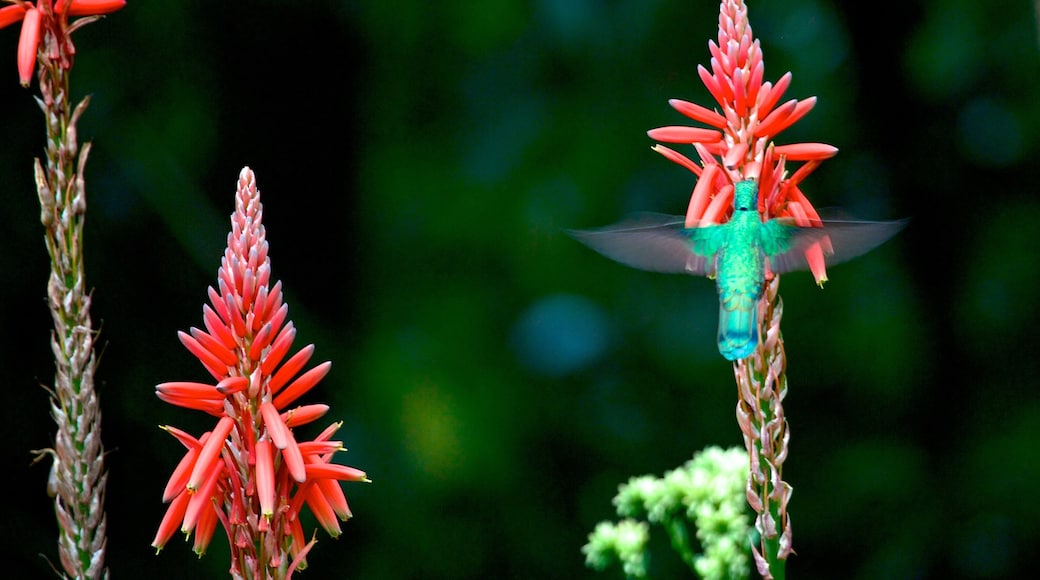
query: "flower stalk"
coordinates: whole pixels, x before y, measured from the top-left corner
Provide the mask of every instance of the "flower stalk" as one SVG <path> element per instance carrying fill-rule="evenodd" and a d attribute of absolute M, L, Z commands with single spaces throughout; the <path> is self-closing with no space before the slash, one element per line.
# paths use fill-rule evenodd
<path fill-rule="evenodd" d="M 732 216 L 735 185 L 750 180 L 758 185 L 757 210 L 763 223 L 775 218 L 786 218 L 800 227 L 818 227 L 821 223 L 819 214 L 800 189 L 800 183 L 826 159 L 838 153 L 835 147 L 821 143 L 775 144 L 775 137 L 807 114 L 815 106 L 816 98 L 780 100 L 792 81 L 788 72 L 774 83 L 765 80 L 764 61 L 759 41 L 754 38 L 744 0 L 721 0 L 718 41 L 709 41 L 710 69 L 699 65 L 698 75 L 718 105 L 717 110 L 674 98 L 669 104 L 681 114 L 707 127 L 668 126 L 650 130 L 648 135 L 659 142 L 693 145 L 698 161 L 664 145 L 654 145 L 654 150 L 698 176 L 686 213 L 687 229 L 726 222 Z M 787 392 L 786 361 L 780 327 L 782 312 L 778 275 L 767 270 L 758 307 L 759 341 L 751 355 L 732 362 L 738 390 L 736 413 L 750 463 L 746 489 L 747 502 L 756 513 L 755 527 L 759 537 L 752 550 L 758 572 L 765 578 L 783 578 L 785 561 L 793 551 L 791 525 L 787 508 L 793 489 L 782 477 L 782 467 L 787 455 L 790 434 L 782 403 Z M 820 286 L 827 280 L 825 257 L 833 251 L 827 236 L 805 249 L 804 260 Z M 792 172 L 788 172 L 788 162 L 803 162 Z"/>
<path fill-rule="evenodd" d="M 748 503 L 756 513 L 755 528 L 759 536 L 757 545 L 752 544 L 752 551 L 758 571 L 763 578 L 784 579 L 784 562 L 792 552 L 792 533 L 787 508 L 793 489 L 782 477 L 782 467 L 788 453 L 789 429 L 782 403 L 787 393 L 786 360 L 780 329 L 782 302 L 778 291 L 779 275 L 766 282 L 764 297 L 759 305 L 762 324 L 763 339 L 751 356 L 734 362 L 734 373 L 738 389 L 737 418 L 749 457 L 750 471 L 747 481 L 746 494 Z"/>
<path fill-rule="evenodd" d="M 106 520 L 104 506 L 106 477 L 101 431 L 101 410 L 94 382 L 97 361 L 94 349 L 96 335 L 90 316 L 91 297 L 85 280 L 83 238 L 87 204 L 84 172 L 91 143 L 79 147 L 76 126 L 90 99 L 84 99 L 72 108 L 70 103 L 69 76 L 75 52 L 71 32 L 101 15 L 122 8 L 125 0 L 83 0 L 61 1 L 41 0 L 36 3 L 18 1 L 0 9 L 0 28 L 22 21 L 17 59 L 21 85 L 28 86 L 35 70 L 39 85 L 38 103 L 44 116 L 47 137 L 44 160 L 35 159 L 34 173 L 41 210 L 40 216 L 51 267 L 47 287 L 48 304 L 55 327 L 50 340 L 56 368 L 50 403 L 57 429 L 53 447 L 36 451 L 37 461 L 50 456 L 52 463 L 48 481 L 48 494 L 53 497 L 59 530 L 58 549 L 63 574 L 79 579 L 108 577 L 105 566 Z M 86 16 L 70 23 L 68 16 Z"/>

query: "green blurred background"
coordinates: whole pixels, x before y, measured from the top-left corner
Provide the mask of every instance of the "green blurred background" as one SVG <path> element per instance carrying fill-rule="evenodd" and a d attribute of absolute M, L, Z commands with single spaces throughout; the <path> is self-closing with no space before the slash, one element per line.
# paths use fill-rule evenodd
<path fill-rule="evenodd" d="M 198 434 L 212 427 L 211 417 L 160 403 L 152 387 L 168 380 L 206 380 L 207 374 L 178 342 L 175 331 L 197 326 L 222 253 L 239 169 L 253 167 L 261 190 L 274 273 L 284 284 L 300 347 L 311 342 L 334 369 L 306 401 L 330 403 L 349 451 L 339 460 L 367 470 L 374 483 L 346 486 L 355 516 L 337 541 L 321 534 L 304 578 L 615 578 L 586 570 L 580 549 L 597 521 L 613 518 L 612 496 L 627 477 L 672 470 L 706 445 L 740 445 L 731 368 L 715 351 L 715 288 L 706 280 L 644 273 L 612 263 L 561 234 L 562 228 L 606 225 L 631 210 L 683 213 L 694 177 L 651 151 L 646 129 L 685 121 L 666 101 L 677 97 L 712 104 L 695 73 L 716 33 L 718 4 L 710 0 L 597 0 L 131 2 L 125 10 L 78 32 L 73 94 L 93 96 L 79 135 L 95 142 L 88 168 L 87 274 L 104 349 L 99 372 L 108 467 L 109 566 L 114 578 L 222 577 L 228 568 L 221 536 L 201 561 L 177 538 L 157 557 L 149 545 L 164 511 L 160 491 L 180 456 L 180 446 L 156 426 L 169 423 Z M 816 206 L 839 206 L 864 219 L 913 218 L 908 230 L 869 255 L 832 269 L 825 291 L 802 272 L 785 276 L 781 287 L 790 390 L 785 404 L 793 437 L 784 476 L 793 486 L 794 578 L 999 578 L 1027 576 L 1040 535 L 1040 452 L 1038 304 L 1038 128 L 1040 113 L 1037 21 L 1032 2 L 947 0 L 888 3 L 811 0 L 751 0 L 749 18 L 763 46 L 768 80 L 794 72 L 787 98 L 819 97 L 815 111 L 781 136 L 781 142 L 822 141 L 842 149 L 803 185 Z M 0 31 L 0 179 L 3 201 L 0 373 L 9 399 L 0 407 L 8 497 L 0 541 L 15 577 L 47 577 L 57 531 L 41 465 L 32 466 L 30 450 L 48 446 L 53 435 L 44 384 L 53 380 L 45 286 L 48 267 L 30 167 L 43 145 L 42 116 L 15 74 L 16 29 Z M 662 541 L 652 555 L 657 578 L 683 571 Z"/>

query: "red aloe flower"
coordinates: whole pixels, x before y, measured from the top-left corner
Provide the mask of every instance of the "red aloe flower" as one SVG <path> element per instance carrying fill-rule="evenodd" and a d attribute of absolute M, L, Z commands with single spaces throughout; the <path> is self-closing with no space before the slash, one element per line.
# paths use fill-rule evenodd
<path fill-rule="evenodd" d="M 789 217 L 802 227 L 821 225 L 818 213 L 799 188 L 799 183 L 824 160 L 835 155 L 838 148 L 821 143 L 773 144 L 774 137 L 807 114 L 816 103 L 815 97 L 800 100 L 792 99 L 778 105 L 791 80 L 791 72 L 786 73 L 774 84 L 764 80 L 764 64 L 759 43 L 753 36 L 747 15 L 747 8 L 742 0 L 725 0 L 721 3 L 718 44 L 710 40 L 711 70 L 698 66 L 700 78 L 721 109 L 713 110 L 691 102 L 675 99 L 669 101 L 670 105 L 684 115 L 711 128 L 675 126 L 657 128 L 647 132 L 651 138 L 667 143 L 692 144 L 698 153 L 700 164 L 667 146 L 655 145 L 654 150 L 698 175 L 699 179 L 692 193 L 686 217 L 687 227 L 703 224 L 725 222 L 731 212 L 734 184 L 751 178 L 758 183 L 758 209 L 763 221 L 776 217 Z M 827 281 L 822 247 L 817 243 L 805 253 L 811 270 L 818 284 Z M 805 161 L 793 174 L 787 175 L 787 161 Z"/>
<path fill-rule="evenodd" d="M 210 303 L 203 307 L 204 330 L 195 328 L 179 333 L 180 340 L 212 376 L 215 383 L 169 382 L 156 386 L 157 396 L 170 404 L 200 410 L 220 418 L 213 430 L 197 438 L 172 427 L 164 427 L 188 450 L 168 481 L 162 500 L 171 503 L 152 543 L 159 551 L 177 530 L 196 534 L 194 551 L 203 554 L 218 523 L 226 530 L 232 552 L 232 573 L 237 577 L 282 577 L 305 564 L 304 557 L 309 548 L 298 517 L 305 503 L 321 526 L 334 538 L 340 534 L 339 522 L 352 517 L 339 481 L 369 481 L 363 471 L 331 462 L 334 453 L 343 449 L 341 442 L 330 439 L 342 423 L 333 423 L 311 442 L 298 442 L 293 429 L 323 417 L 327 404 L 292 405 L 327 374 L 332 363 L 324 362 L 301 374 L 315 348 L 310 344 L 286 360 L 296 333 L 283 300 L 280 282 L 271 283 L 271 269 L 259 195 L 253 173 L 247 166 L 240 174 L 232 228 L 218 275 L 218 290 L 209 288 Z"/>
<path fill-rule="evenodd" d="M 70 26 L 67 22 L 67 16 L 99 16 L 114 12 L 126 6 L 125 0 L 56 0 L 38 0 L 35 6 L 31 1 L 9 0 L 16 3 L 0 9 L 0 29 L 19 21 L 23 22 L 19 40 L 17 60 L 20 81 L 23 86 L 28 86 L 34 69 L 41 39 L 41 30 L 48 29 L 54 33 L 54 38 L 68 44 L 68 49 L 60 53 L 71 56 L 75 52 L 71 42 L 70 34 L 77 24 Z M 66 62 L 62 64 L 66 69 L 70 67 L 70 63 Z"/>

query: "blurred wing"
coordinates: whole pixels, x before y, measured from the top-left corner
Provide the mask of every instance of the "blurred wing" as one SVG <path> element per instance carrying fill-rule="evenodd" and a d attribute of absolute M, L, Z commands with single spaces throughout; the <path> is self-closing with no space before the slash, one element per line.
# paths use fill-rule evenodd
<path fill-rule="evenodd" d="M 654 272 L 695 274 L 713 276 L 715 264 L 714 255 L 717 250 L 724 232 L 717 226 L 688 229 L 684 228 L 684 217 L 652 213 L 639 213 L 627 218 L 619 223 L 596 230 L 573 230 L 568 233 L 574 238 L 607 257 L 631 267 Z"/>
<path fill-rule="evenodd" d="M 767 226 L 776 232 L 775 228 L 784 228 L 785 235 L 774 235 L 773 237 L 787 240 L 786 244 L 780 243 L 773 249 L 779 252 L 769 256 L 771 270 L 777 273 L 809 269 L 805 253 L 814 243 L 822 242 L 826 265 L 832 265 L 853 259 L 877 247 L 892 237 L 906 226 L 908 220 L 904 220 L 878 222 L 868 221 L 844 221 L 824 220 L 821 228 L 804 228 L 791 225 L 789 220 L 772 220 Z"/>

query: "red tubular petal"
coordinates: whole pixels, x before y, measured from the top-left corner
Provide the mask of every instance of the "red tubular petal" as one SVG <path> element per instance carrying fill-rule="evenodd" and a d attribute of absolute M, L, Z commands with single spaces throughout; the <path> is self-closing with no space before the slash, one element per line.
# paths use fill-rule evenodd
<path fill-rule="evenodd" d="M 31 6 L 24 14 L 17 52 L 17 61 L 20 80 L 23 87 L 27 87 L 31 80 L 35 67 L 39 43 L 41 14 L 37 8 Z"/>
<path fill-rule="evenodd" d="M 256 290 L 254 272 L 252 269 L 246 269 L 243 273 L 243 277 L 241 294 L 243 303 L 243 310 L 247 312 L 251 311 Z"/>
<path fill-rule="evenodd" d="M 746 84 L 745 73 L 743 69 L 735 69 L 732 76 L 734 88 L 734 108 L 737 115 L 741 118 L 746 117 L 747 110 L 746 91 Z"/>
<path fill-rule="evenodd" d="M 309 360 L 314 350 L 314 345 L 312 344 L 305 347 L 298 352 L 285 363 L 270 380 L 268 387 L 271 393 L 277 393 L 289 380 L 298 373 Z"/>
<path fill-rule="evenodd" d="M 157 392 L 163 395 L 182 398 L 192 398 L 218 400 L 223 400 L 224 395 L 218 391 L 214 385 L 190 382 L 169 382 L 160 384 L 155 387 Z"/>
<path fill-rule="evenodd" d="M 818 285 L 822 287 L 824 283 L 828 280 L 826 272 L 826 267 L 824 253 L 820 243 L 811 246 L 805 253 L 810 269 Z"/>
<path fill-rule="evenodd" d="M 221 466 L 218 462 L 220 452 L 227 437 L 234 425 L 233 418 L 223 416 L 219 421 L 202 448 L 193 470 L 187 486 L 189 490 L 194 491 L 198 490 L 201 483 L 214 471 L 219 471 Z"/>
<path fill-rule="evenodd" d="M 236 336 L 243 337 L 246 335 L 245 328 L 245 324 L 239 302 L 235 298 L 232 294 L 226 296 L 227 305 L 230 317 L 230 325 L 233 331 Z"/>
<path fill-rule="evenodd" d="M 686 216 L 685 225 L 687 228 L 694 227 L 703 217 L 704 210 L 708 206 L 711 196 L 714 191 L 714 185 L 715 179 L 720 170 L 718 164 L 710 164 L 705 167 L 692 192 Z"/>
<path fill-rule="evenodd" d="M 187 449 L 194 449 L 201 448 L 200 440 L 184 431 L 172 426 L 167 425 L 159 427 L 173 436 Z"/>
<path fill-rule="evenodd" d="M 199 448 L 194 448 L 188 450 L 171 475 L 165 488 L 163 493 L 162 500 L 164 503 L 171 500 L 186 490 L 186 486 L 190 473 L 198 456 Z"/>
<path fill-rule="evenodd" d="M 820 160 L 810 160 L 797 169 L 787 180 L 787 187 L 793 187 L 797 185 L 802 181 L 813 171 L 820 165 Z"/>
<path fill-rule="evenodd" d="M 764 62 L 759 58 L 751 70 L 748 86 L 748 92 L 747 99 L 749 103 L 756 103 L 761 89 L 764 75 Z M 754 42 L 756 50 L 759 45 L 757 38 Z"/>
<path fill-rule="evenodd" d="M 307 463 L 306 470 L 308 479 L 320 479 L 324 478 L 345 481 L 367 481 L 367 477 L 365 472 L 352 467 L 339 464 L 323 463 Z"/>
<path fill-rule="evenodd" d="M 216 489 L 216 484 L 221 474 L 223 464 L 217 464 L 206 474 L 207 476 L 203 484 L 198 490 L 191 494 L 191 498 L 185 512 L 181 527 L 181 531 L 186 534 L 193 530 L 200 519 L 203 511 L 208 509 L 210 510 L 214 509 L 211 499 Z"/>
<path fill-rule="evenodd" d="M 212 539 L 217 524 L 219 520 L 217 506 L 210 504 L 209 509 L 202 509 L 199 515 L 198 520 L 195 526 L 194 534 L 195 538 L 193 546 L 193 552 L 200 557 L 204 555 L 209 544 Z"/>
<path fill-rule="evenodd" d="M 315 438 L 315 441 L 325 441 L 331 438 L 338 430 L 342 425 L 342 421 L 337 421 L 339 422 L 332 423 Z"/>
<path fill-rule="evenodd" d="M 325 404 L 312 404 L 298 407 L 282 413 L 282 417 L 287 427 L 292 428 L 312 422 L 325 415 L 329 409 L 329 406 Z"/>
<path fill-rule="evenodd" d="M 716 130 L 682 126 L 668 126 L 653 129 L 647 132 L 648 136 L 655 140 L 670 143 L 680 143 L 687 144 L 697 142 L 710 143 L 719 142 L 722 138 L 722 134 Z"/>
<path fill-rule="evenodd" d="M 220 294 L 211 286 L 208 289 L 208 295 L 215 311 L 219 315 L 225 326 L 230 326 L 230 316 L 228 311 L 226 302 Z"/>
<path fill-rule="evenodd" d="M 694 103 L 678 99 L 670 99 L 668 102 L 672 107 L 684 115 L 690 118 L 721 129 L 725 128 L 727 123 L 725 117 L 716 112 Z"/>
<path fill-rule="evenodd" d="M 180 397 L 167 395 L 157 392 L 157 396 L 163 401 L 173 405 L 196 410 L 199 410 L 218 417 L 224 414 L 224 404 L 223 400 L 203 399 L 192 397 Z"/>
<path fill-rule="evenodd" d="M 160 524 L 151 546 L 156 548 L 157 553 L 162 549 L 172 536 L 176 533 L 179 528 L 191 497 L 189 493 L 182 493 L 176 497 L 167 510 Z"/>
<path fill-rule="evenodd" d="M 705 211 L 702 218 L 704 222 L 717 224 L 723 223 L 726 213 L 732 205 L 734 189 L 732 185 L 727 185 L 716 194 Z"/>
<path fill-rule="evenodd" d="M 696 175 L 701 175 L 702 168 L 687 157 L 668 147 L 658 144 L 650 148 L 654 151 L 664 156 L 668 159 L 688 169 Z"/>
<path fill-rule="evenodd" d="M 306 461 L 317 462 L 319 457 L 330 454 L 345 450 L 344 449 L 341 441 L 308 441 L 297 444 Z"/>
<path fill-rule="evenodd" d="M 290 475 L 299 483 L 305 482 L 307 478 L 304 459 L 295 439 L 290 432 L 288 444 L 285 448 L 281 450 L 283 459 Z"/>
<path fill-rule="evenodd" d="M 300 376 L 274 398 L 273 404 L 278 408 L 282 409 L 286 407 L 312 388 L 328 373 L 331 367 L 331 362 L 327 361 L 322 363 Z"/>
<path fill-rule="evenodd" d="M 775 149 L 775 154 L 779 156 L 783 156 L 789 161 L 799 161 L 820 160 L 829 158 L 835 156 L 838 152 L 837 148 L 828 144 L 818 143 L 797 143 L 778 146 Z"/>
<path fill-rule="evenodd" d="M 255 447 L 256 455 L 256 489 L 261 508 L 261 515 L 269 520 L 274 515 L 275 496 L 273 454 L 270 440 L 258 440 Z"/>
<path fill-rule="evenodd" d="M 217 384 L 215 388 L 218 392 L 226 396 L 243 391 L 249 386 L 250 382 L 248 378 L 240 376 L 232 376 L 224 379 Z"/>
<path fill-rule="evenodd" d="M 288 309 L 288 304 L 282 304 L 279 308 L 272 313 L 269 313 L 269 317 L 268 321 L 271 325 L 275 332 L 278 332 L 287 317 Z"/>
<path fill-rule="evenodd" d="M 8 26 L 23 19 L 26 11 L 24 6 L 16 4 L 0 8 L 0 29 Z"/>
<path fill-rule="evenodd" d="M 272 403 L 268 401 L 263 401 L 260 406 L 260 411 L 269 436 L 276 447 L 280 449 L 287 447 L 292 436 L 291 432 L 285 424 L 278 411 Z"/>
<path fill-rule="evenodd" d="M 265 320 L 269 313 L 267 309 L 268 288 L 264 285 L 260 285 L 255 299 L 253 311 L 255 317 L 253 321 L 252 328 L 254 332 L 258 330 Z"/>
<path fill-rule="evenodd" d="M 185 347 L 194 355 L 198 358 L 203 365 L 216 379 L 220 380 L 227 376 L 227 365 L 223 363 L 220 359 L 205 348 L 194 338 L 182 331 L 178 331 L 178 336 Z"/>
<path fill-rule="evenodd" d="M 703 83 L 715 99 L 720 105 L 725 103 L 723 90 L 717 81 L 706 68 L 701 65 L 698 65 L 698 73 Z"/>
<path fill-rule="evenodd" d="M 100 15 L 108 14 L 122 9 L 126 4 L 125 0 L 72 0 L 68 8 L 68 16 L 77 16 Z"/>
<path fill-rule="evenodd" d="M 296 333 L 293 323 L 290 321 L 282 330 L 272 343 L 271 348 L 260 364 L 261 372 L 266 375 L 270 375 L 271 373 L 284 358 L 295 339 Z"/>
<path fill-rule="evenodd" d="M 345 521 L 353 516 L 346 499 L 341 486 L 337 481 L 329 479 L 320 479 L 315 483 L 339 519 Z"/>
<path fill-rule="evenodd" d="M 317 486 L 310 486 L 306 492 L 306 502 L 319 524 L 331 537 L 338 537 L 341 533 L 341 529 L 335 513 L 328 501 Z"/>
<path fill-rule="evenodd" d="M 738 168 L 742 166 L 747 152 L 747 147 L 746 143 L 739 143 L 728 150 L 723 159 L 723 165 L 729 169 Z"/>
<path fill-rule="evenodd" d="M 235 339 L 230 330 L 224 323 L 216 312 L 208 305 L 204 305 L 203 310 L 203 315 L 204 323 L 209 333 L 221 341 L 224 346 L 229 349 L 234 349 L 237 345 Z"/>
<path fill-rule="evenodd" d="M 205 348 L 227 366 L 233 366 L 239 360 L 233 351 L 224 345 L 221 341 L 209 334 L 195 327 L 190 327 L 190 334 Z"/>
<path fill-rule="evenodd" d="M 765 92 L 760 95 L 761 102 L 759 102 L 758 107 L 760 118 L 767 116 L 770 112 L 775 104 L 779 101 L 790 84 L 792 76 L 790 71 L 780 78 L 770 90 Z"/>
<path fill-rule="evenodd" d="M 797 107 L 797 101 L 792 99 L 781 106 L 774 110 L 757 125 L 753 134 L 756 138 L 760 138 L 764 136 L 771 136 L 778 132 L 777 127 L 784 125 L 785 121 L 790 117 Z"/>
<path fill-rule="evenodd" d="M 248 356 L 250 360 L 255 361 L 259 360 L 264 348 L 268 346 L 273 336 L 271 324 L 265 324 L 258 334 L 254 337 L 253 342 L 249 349 Z"/>

